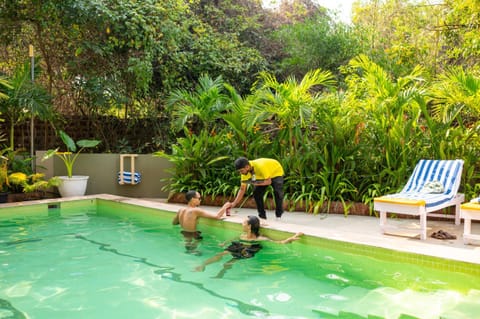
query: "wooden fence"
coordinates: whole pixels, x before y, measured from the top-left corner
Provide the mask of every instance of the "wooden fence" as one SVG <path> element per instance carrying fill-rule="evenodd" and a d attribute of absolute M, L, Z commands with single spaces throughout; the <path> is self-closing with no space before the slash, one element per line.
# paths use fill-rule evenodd
<path fill-rule="evenodd" d="M 124 120 L 111 116 L 98 117 L 94 119 L 78 116 L 64 117 L 62 122 L 56 126 L 62 129 L 76 141 L 82 139 L 98 139 L 103 142 L 94 151 L 98 153 L 141 153 L 146 154 L 161 150 L 168 150 L 170 145 L 174 139 L 169 128 L 169 124 L 165 119 L 159 118 L 149 118 L 130 120 Z M 35 119 L 34 126 L 34 150 L 45 150 L 64 145 L 57 135 L 53 124 Z M 26 122 L 15 126 L 14 133 L 14 144 L 16 150 L 24 150 L 28 152 L 30 149 L 30 122 Z M 0 134 L 4 134 L 4 138 L 8 138 L 10 123 L 6 122 L 0 122 Z M 7 145 L 7 140 L 2 143 Z"/>

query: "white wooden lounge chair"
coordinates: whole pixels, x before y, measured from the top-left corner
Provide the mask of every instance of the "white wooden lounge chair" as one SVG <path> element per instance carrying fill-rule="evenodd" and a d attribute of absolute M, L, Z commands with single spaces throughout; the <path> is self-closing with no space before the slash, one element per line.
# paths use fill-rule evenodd
<path fill-rule="evenodd" d="M 450 217 L 446 214 L 432 213 L 447 207 L 455 206 L 455 225 L 460 224 L 460 206 L 464 199 L 464 194 L 458 193 L 458 191 L 461 180 L 463 165 L 463 160 L 420 160 L 402 191 L 397 193 L 374 198 L 374 210 L 380 211 L 380 226 L 383 234 L 387 227 L 387 213 L 393 213 L 420 216 L 420 236 L 421 240 L 426 240 L 427 230 L 427 216 L 444 217 Z"/>
<path fill-rule="evenodd" d="M 470 244 L 476 242 L 480 243 L 480 234 L 472 234 L 472 220 L 480 221 L 480 197 L 470 199 L 470 202 L 461 205 L 461 216 L 464 220 L 464 227 L 463 240 L 464 244 Z"/>

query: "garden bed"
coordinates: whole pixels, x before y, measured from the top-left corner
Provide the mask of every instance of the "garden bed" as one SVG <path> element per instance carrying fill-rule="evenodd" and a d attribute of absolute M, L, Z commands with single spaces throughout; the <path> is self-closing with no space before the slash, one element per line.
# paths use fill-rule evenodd
<path fill-rule="evenodd" d="M 11 203 L 14 202 L 28 201 L 33 200 L 37 200 L 51 198 L 59 198 L 58 194 L 52 193 L 51 192 L 37 191 L 38 192 L 20 193 L 9 193 L 8 195 L 7 202 Z"/>
<path fill-rule="evenodd" d="M 343 203 L 339 201 L 335 201 L 328 203 L 324 203 L 318 213 L 326 213 L 350 215 L 365 216 L 377 216 L 377 212 L 370 213 L 369 206 L 363 203 L 353 202 L 344 202 L 348 210 L 349 211 L 345 212 Z M 202 204 L 204 205 L 221 207 L 226 201 L 233 201 L 234 197 L 215 196 L 215 197 L 207 195 L 202 197 Z M 289 201 L 284 201 L 284 207 L 285 211 L 300 212 L 313 213 L 313 209 L 314 205 L 310 205 L 311 208 L 307 209 L 305 202 L 296 203 L 292 210 Z M 429 219 L 434 220 L 452 219 L 455 215 L 455 207 L 454 206 L 435 212 L 436 213 L 444 213 L 446 217 L 429 217 Z M 176 193 L 168 198 L 168 203 L 181 203 L 186 204 L 184 193 Z M 250 197 L 242 202 L 241 208 L 250 208 L 255 209 L 256 205 L 254 199 Z M 389 217 L 394 217 L 405 219 L 418 219 L 418 216 L 395 214 L 397 215 L 389 214 Z M 268 199 L 266 203 L 266 209 L 274 209 L 274 203 L 273 199 Z"/>

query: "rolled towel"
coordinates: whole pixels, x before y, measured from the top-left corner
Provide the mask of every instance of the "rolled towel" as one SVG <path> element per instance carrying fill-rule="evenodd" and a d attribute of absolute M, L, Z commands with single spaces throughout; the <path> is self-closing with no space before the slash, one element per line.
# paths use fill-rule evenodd
<path fill-rule="evenodd" d="M 476 197 L 478 198 L 474 198 L 469 201 L 472 203 L 480 203 L 480 197 Z"/>
<path fill-rule="evenodd" d="M 133 173 L 124 171 L 125 172 L 120 172 L 117 174 L 118 178 L 117 179 L 120 184 L 122 175 L 123 175 L 123 182 L 127 184 L 131 184 L 134 183 L 137 184 L 141 182 L 141 174 L 137 172 L 136 171 L 133 175 L 133 179 L 132 178 L 132 174 Z"/>

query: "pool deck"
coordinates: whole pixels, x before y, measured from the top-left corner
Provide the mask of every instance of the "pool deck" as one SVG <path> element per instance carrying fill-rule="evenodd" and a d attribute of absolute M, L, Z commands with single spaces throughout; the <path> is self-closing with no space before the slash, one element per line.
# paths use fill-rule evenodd
<path fill-rule="evenodd" d="M 378 217 L 334 214 L 322 214 L 316 215 L 299 212 L 285 212 L 280 221 L 275 220 L 274 211 L 267 211 L 267 225 L 263 227 L 292 233 L 301 232 L 307 235 L 395 250 L 476 264 L 480 265 L 480 241 L 466 246 L 463 242 L 463 222 L 456 226 L 452 220 L 441 221 L 437 220 L 427 220 L 427 233 L 429 237 L 424 241 L 420 240 L 418 235 L 419 219 L 399 219 L 389 218 L 388 222 L 394 229 L 395 234 L 381 234 Z M 0 207 L 22 206 L 37 203 L 79 199 L 99 198 L 165 210 L 175 212 L 184 205 L 167 203 L 165 198 L 130 198 L 105 194 L 99 194 L 67 199 L 63 198 L 52 200 L 41 200 L 26 202 L 0 204 Z M 257 215 L 256 209 L 236 208 L 232 210 L 232 216 L 226 217 L 225 221 L 236 223 L 241 223 L 247 215 Z M 456 235 L 457 239 L 453 240 L 443 240 L 431 238 L 430 234 L 441 229 L 451 234 Z M 472 233 L 480 235 L 480 223 L 472 223 Z M 218 211 L 219 207 L 201 206 L 206 210 L 214 212 Z"/>

